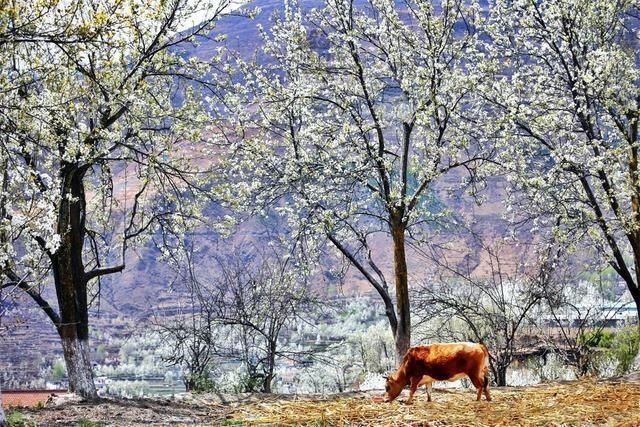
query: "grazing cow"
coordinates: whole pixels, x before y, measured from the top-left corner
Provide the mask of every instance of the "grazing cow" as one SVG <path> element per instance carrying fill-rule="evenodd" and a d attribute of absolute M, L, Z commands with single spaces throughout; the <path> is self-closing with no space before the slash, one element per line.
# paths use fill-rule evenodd
<path fill-rule="evenodd" d="M 477 400 L 480 400 L 483 390 L 487 401 L 491 400 L 488 388 L 488 370 L 489 354 L 485 345 L 472 343 L 435 343 L 430 345 L 418 346 L 410 348 L 405 355 L 400 366 L 395 373 L 387 377 L 385 388 L 385 401 L 393 401 L 402 391 L 406 385 L 410 383 L 410 395 L 406 403 L 411 405 L 415 391 L 420 385 L 427 384 L 428 401 L 431 401 L 431 382 L 436 381 L 454 381 L 467 375 L 477 390 Z"/>

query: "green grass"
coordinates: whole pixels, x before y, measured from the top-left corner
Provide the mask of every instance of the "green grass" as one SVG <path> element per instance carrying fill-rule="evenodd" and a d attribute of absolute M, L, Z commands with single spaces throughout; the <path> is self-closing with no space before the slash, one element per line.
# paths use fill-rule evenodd
<path fill-rule="evenodd" d="M 6 419 L 8 427 L 28 427 L 35 426 L 35 423 L 31 422 L 24 417 L 20 412 L 16 411 L 11 411 L 6 414 Z"/>
<path fill-rule="evenodd" d="M 104 423 L 98 421 L 94 421 L 84 418 L 82 418 L 78 420 L 77 426 L 80 427 L 103 427 Z"/>
<path fill-rule="evenodd" d="M 244 425 L 244 423 L 243 421 L 235 420 L 224 420 L 221 425 L 222 426 L 226 427 L 231 426 L 240 426 Z"/>

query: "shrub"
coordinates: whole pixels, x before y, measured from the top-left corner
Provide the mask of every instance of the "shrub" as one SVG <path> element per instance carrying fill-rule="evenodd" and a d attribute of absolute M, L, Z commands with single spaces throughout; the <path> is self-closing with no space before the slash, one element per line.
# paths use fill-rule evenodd
<path fill-rule="evenodd" d="M 35 426 L 34 422 L 29 422 L 21 413 L 16 411 L 8 412 L 6 416 L 7 427 L 26 427 Z"/>
<path fill-rule="evenodd" d="M 617 363 L 616 373 L 620 375 L 627 373 L 632 366 L 634 360 L 640 348 L 640 331 L 637 326 L 632 325 L 615 332 L 606 331 L 602 330 L 585 332 L 576 339 L 578 343 L 590 348 L 599 348 L 606 349 L 606 356 L 614 359 Z"/>
<path fill-rule="evenodd" d="M 67 377 L 67 373 L 66 366 L 64 361 L 60 359 L 57 359 L 53 364 L 50 370 L 50 377 L 55 380 L 61 380 Z"/>
<path fill-rule="evenodd" d="M 218 391 L 215 382 L 206 374 L 193 374 L 188 377 L 185 381 L 185 385 L 188 391 L 199 393 L 214 391 Z"/>
<path fill-rule="evenodd" d="M 640 331 L 637 326 L 628 326 L 614 335 L 610 349 L 611 354 L 618 360 L 617 374 L 624 374 L 629 371 L 640 348 Z"/>
<path fill-rule="evenodd" d="M 582 345 L 589 347 L 611 348 L 615 333 L 600 329 L 599 330 L 589 331 L 585 331 L 580 334 L 577 338 L 577 344 Z"/>

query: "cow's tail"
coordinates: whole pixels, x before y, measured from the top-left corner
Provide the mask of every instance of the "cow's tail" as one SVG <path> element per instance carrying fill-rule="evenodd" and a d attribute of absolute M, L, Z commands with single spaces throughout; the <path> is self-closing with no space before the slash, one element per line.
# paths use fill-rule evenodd
<path fill-rule="evenodd" d="M 484 366 L 483 371 L 484 375 L 483 380 L 483 387 L 484 391 L 486 391 L 488 387 L 490 379 L 489 377 L 489 373 L 490 357 L 488 349 L 485 344 L 481 343 L 480 344 L 484 354 Z"/>

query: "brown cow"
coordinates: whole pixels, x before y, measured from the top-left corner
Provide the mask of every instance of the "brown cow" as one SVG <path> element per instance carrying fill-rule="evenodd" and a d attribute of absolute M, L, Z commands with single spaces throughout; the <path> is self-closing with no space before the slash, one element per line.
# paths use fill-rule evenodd
<path fill-rule="evenodd" d="M 385 401 L 393 401 L 402 391 L 406 385 L 410 383 L 410 395 L 406 403 L 411 405 L 415 391 L 422 383 L 427 385 L 428 400 L 431 401 L 431 382 L 436 381 L 455 380 L 467 375 L 477 390 L 477 400 L 480 400 L 483 389 L 487 401 L 491 400 L 488 388 L 488 370 L 489 354 L 485 345 L 472 343 L 435 343 L 428 345 L 412 347 L 406 353 L 398 370 L 387 378 L 385 388 Z"/>

